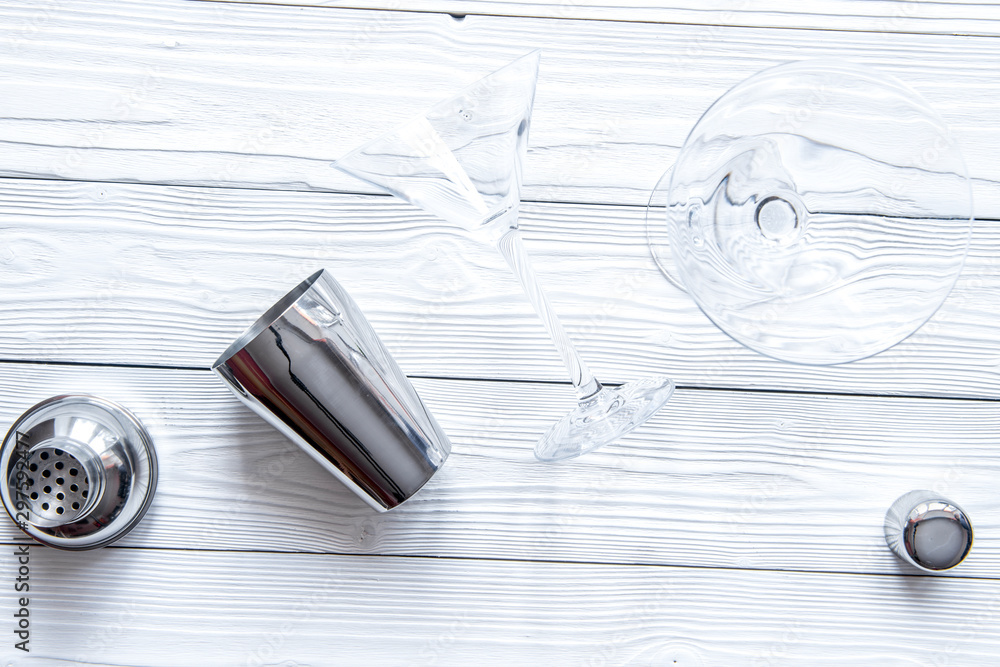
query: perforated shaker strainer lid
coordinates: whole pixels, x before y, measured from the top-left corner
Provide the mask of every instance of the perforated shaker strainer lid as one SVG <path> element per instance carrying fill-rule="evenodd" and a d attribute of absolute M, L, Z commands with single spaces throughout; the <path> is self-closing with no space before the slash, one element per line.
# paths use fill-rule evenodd
<path fill-rule="evenodd" d="M 0 446 L 0 493 L 5 509 L 21 530 L 42 543 L 59 548 L 79 550 L 105 546 L 128 533 L 144 515 L 151 501 L 157 481 L 157 462 L 151 439 L 139 421 L 127 410 L 107 400 L 85 395 L 66 395 L 48 399 L 31 408 L 14 423 Z"/>

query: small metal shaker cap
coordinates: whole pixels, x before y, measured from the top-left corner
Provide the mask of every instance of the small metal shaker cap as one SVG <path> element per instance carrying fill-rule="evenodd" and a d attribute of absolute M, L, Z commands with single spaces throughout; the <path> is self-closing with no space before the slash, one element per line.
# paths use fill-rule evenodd
<path fill-rule="evenodd" d="M 931 491 L 917 490 L 904 494 L 893 503 L 886 514 L 884 526 L 887 544 L 899 558 L 924 571 L 933 572 L 948 570 L 958 565 L 966 558 L 973 544 L 973 528 L 966 513 L 955 503 Z"/>
<path fill-rule="evenodd" d="M 0 445 L 0 471 L 3 475 L 0 493 L 5 509 L 21 530 L 43 544 L 67 550 L 86 550 L 104 546 L 124 536 L 138 523 L 150 505 L 157 482 L 157 460 L 149 434 L 132 414 L 115 403 L 88 395 L 64 395 L 48 399 L 32 407 L 15 422 Z"/>

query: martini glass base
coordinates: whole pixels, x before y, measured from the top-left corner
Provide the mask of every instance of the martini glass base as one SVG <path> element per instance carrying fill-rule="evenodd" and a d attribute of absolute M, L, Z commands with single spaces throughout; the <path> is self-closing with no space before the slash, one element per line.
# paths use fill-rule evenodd
<path fill-rule="evenodd" d="M 557 461 L 575 457 L 612 442 L 629 433 L 644 423 L 668 401 L 675 388 L 674 382 L 664 376 L 655 376 L 631 382 L 616 388 L 605 387 L 593 397 L 581 401 L 577 408 L 555 423 L 542 437 L 536 445 L 534 451 L 536 458 L 542 461 Z"/>

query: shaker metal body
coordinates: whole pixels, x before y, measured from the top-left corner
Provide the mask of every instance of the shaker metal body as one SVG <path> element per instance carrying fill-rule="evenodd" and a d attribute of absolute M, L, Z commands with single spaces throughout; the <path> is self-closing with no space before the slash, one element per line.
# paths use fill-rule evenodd
<path fill-rule="evenodd" d="M 450 442 L 351 298 L 327 271 L 319 271 L 282 298 L 225 351 L 212 367 L 243 403 L 291 439 L 377 511 L 394 508 L 417 492 L 443 464 L 450 452 Z"/>

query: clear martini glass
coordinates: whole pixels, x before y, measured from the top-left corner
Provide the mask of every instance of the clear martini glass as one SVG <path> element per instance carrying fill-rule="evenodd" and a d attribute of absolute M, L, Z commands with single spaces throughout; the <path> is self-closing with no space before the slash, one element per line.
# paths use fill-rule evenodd
<path fill-rule="evenodd" d="M 683 286 L 712 321 L 735 340 L 760 353 L 789 362 L 822 365 L 844 363 L 874 355 L 898 343 L 922 326 L 942 304 L 962 271 L 972 228 L 972 191 L 959 147 L 941 118 L 916 92 L 896 79 L 863 66 L 835 61 L 806 61 L 778 66 L 758 73 L 728 91 L 705 112 L 687 138 L 674 165 L 654 189 L 647 211 L 648 244 L 669 282 Z"/>
<path fill-rule="evenodd" d="M 616 387 L 603 386 L 583 361 L 555 313 L 534 272 L 517 228 L 523 159 L 526 152 L 540 53 L 536 50 L 503 67 L 417 117 L 339 159 L 333 167 L 391 193 L 432 214 L 462 226 L 480 240 L 492 244 L 505 259 L 549 333 L 570 376 L 578 397 L 577 408 L 549 427 L 533 449 L 538 460 L 553 461 L 574 457 L 612 442 L 640 426 L 670 399 L 675 383 L 663 376 L 648 377 Z"/>

